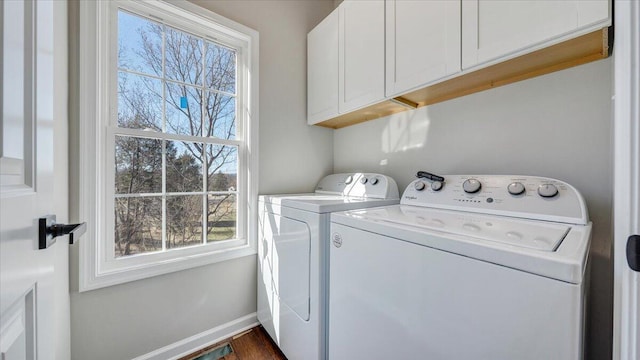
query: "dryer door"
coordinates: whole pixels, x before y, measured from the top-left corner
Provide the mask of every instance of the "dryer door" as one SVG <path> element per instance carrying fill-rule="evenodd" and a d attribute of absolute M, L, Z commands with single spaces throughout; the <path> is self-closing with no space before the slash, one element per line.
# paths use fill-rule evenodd
<path fill-rule="evenodd" d="M 271 263 L 272 279 L 275 292 L 280 301 L 281 305 L 285 305 L 304 321 L 309 320 L 310 306 L 310 251 L 311 235 L 308 223 L 271 213 L 268 220 L 271 234 L 272 250 L 270 259 Z"/>

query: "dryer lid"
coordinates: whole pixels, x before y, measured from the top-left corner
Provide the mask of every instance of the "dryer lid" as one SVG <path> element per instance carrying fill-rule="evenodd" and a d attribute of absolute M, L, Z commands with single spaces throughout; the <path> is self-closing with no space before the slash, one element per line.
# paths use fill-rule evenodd
<path fill-rule="evenodd" d="M 352 197 L 319 193 L 309 193 L 305 194 L 269 195 L 261 195 L 258 201 L 269 204 L 271 208 L 276 207 L 286 207 L 301 210 L 319 213 L 324 213 L 382 206 L 397 204 L 399 199 L 382 199 L 374 198 Z"/>

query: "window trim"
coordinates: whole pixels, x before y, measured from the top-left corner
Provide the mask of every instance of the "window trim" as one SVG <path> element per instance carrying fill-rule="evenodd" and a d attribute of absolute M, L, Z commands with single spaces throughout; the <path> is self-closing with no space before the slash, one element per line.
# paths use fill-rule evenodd
<path fill-rule="evenodd" d="M 81 221 L 87 221 L 87 233 L 80 242 L 78 270 L 79 291 L 86 291 L 255 254 L 257 234 L 258 138 L 258 63 L 259 36 L 258 32 L 191 3 L 181 0 L 155 0 L 149 1 L 119 0 L 115 1 L 80 1 L 79 16 L 79 106 L 78 197 L 77 212 Z M 246 220 L 243 229 L 238 229 L 238 239 L 156 253 L 107 260 L 108 251 L 104 247 L 109 229 L 108 204 L 114 204 L 108 197 L 107 185 L 113 183 L 105 166 L 109 156 L 113 155 L 113 149 L 109 149 L 109 137 L 113 137 L 113 130 L 109 128 L 111 111 L 115 109 L 112 96 L 116 91 L 113 69 L 117 69 L 117 52 L 110 50 L 117 41 L 113 27 L 117 24 L 117 9 L 121 7 L 128 11 L 148 15 L 152 18 L 161 18 L 167 24 L 181 28 L 186 28 L 196 35 L 238 47 L 237 121 L 236 130 L 243 133 L 244 143 L 238 150 L 238 159 L 243 156 L 247 166 L 244 172 L 238 171 L 238 185 L 243 184 L 244 190 L 238 189 L 238 206 L 246 209 Z"/>

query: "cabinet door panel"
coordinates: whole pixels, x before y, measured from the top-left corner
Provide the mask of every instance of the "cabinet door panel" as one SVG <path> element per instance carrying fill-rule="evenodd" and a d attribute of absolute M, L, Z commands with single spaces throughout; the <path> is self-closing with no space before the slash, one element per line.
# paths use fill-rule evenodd
<path fill-rule="evenodd" d="M 463 42 L 462 65 L 464 69 L 525 50 L 569 34 L 579 29 L 600 22 L 605 23 L 609 16 L 607 0 L 526 0 L 514 1 L 492 0 L 463 0 L 462 11 L 462 22 Z"/>
<path fill-rule="evenodd" d="M 334 11 L 315 28 L 308 34 L 307 51 L 307 76 L 308 80 L 307 103 L 307 118 L 309 124 L 314 124 L 338 115 L 338 89 L 339 85 L 338 80 L 339 76 L 338 63 L 338 40 L 339 16 L 338 11 Z"/>
<path fill-rule="evenodd" d="M 340 48 L 340 89 L 339 112 L 343 113 L 375 102 L 384 98 L 384 4 L 382 0 L 365 1 L 361 0 L 345 0 L 340 7 Z"/>
<path fill-rule="evenodd" d="M 461 27 L 460 20 L 461 5 L 459 1 L 444 0 L 432 1 L 389 0 L 386 3 L 386 32 L 387 36 L 386 57 L 386 95 L 390 96 L 402 93 L 418 86 L 425 85 L 443 77 L 459 72 L 461 67 L 460 60 Z"/>
<path fill-rule="evenodd" d="M 602 22 L 605 15 L 610 19 L 610 2 L 606 0 L 592 1 L 587 1 L 583 0 L 578 2 L 578 26 L 588 26 L 592 24 Z"/>

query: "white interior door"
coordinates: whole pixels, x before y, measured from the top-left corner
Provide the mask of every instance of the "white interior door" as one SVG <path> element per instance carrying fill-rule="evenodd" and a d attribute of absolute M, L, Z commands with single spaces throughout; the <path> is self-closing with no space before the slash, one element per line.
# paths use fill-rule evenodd
<path fill-rule="evenodd" d="M 640 2 L 622 0 L 615 2 L 615 38 L 616 44 L 614 49 L 615 67 L 615 89 L 614 154 L 615 158 L 614 221 L 614 320 L 613 359 L 628 360 L 640 360 L 640 316 L 639 312 L 640 294 L 640 272 L 633 271 L 629 266 L 626 253 L 627 243 L 631 235 L 640 235 L 640 18 Z"/>
<path fill-rule="evenodd" d="M 68 354 L 68 346 L 60 343 L 68 340 L 68 336 L 61 336 L 68 328 L 68 304 L 60 300 L 59 293 L 68 295 L 68 286 L 60 291 L 60 278 L 68 278 L 67 267 L 62 274 L 56 267 L 56 245 L 39 251 L 38 242 L 38 218 L 55 211 L 54 184 L 66 189 L 66 177 L 55 179 L 54 158 L 54 113 L 62 101 L 66 110 L 66 95 L 54 94 L 54 54 L 58 53 L 54 46 L 54 9 L 66 8 L 65 2 L 43 1 L 3 1 L 0 6 L 2 70 L 0 140 L 0 336 L 0 356 L 1 360 L 26 359 L 48 359 L 61 358 L 60 354 Z M 66 252 L 68 247 L 58 237 L 58 244 Z M 58 350 L 61 346 L 67 350 Z"/>

